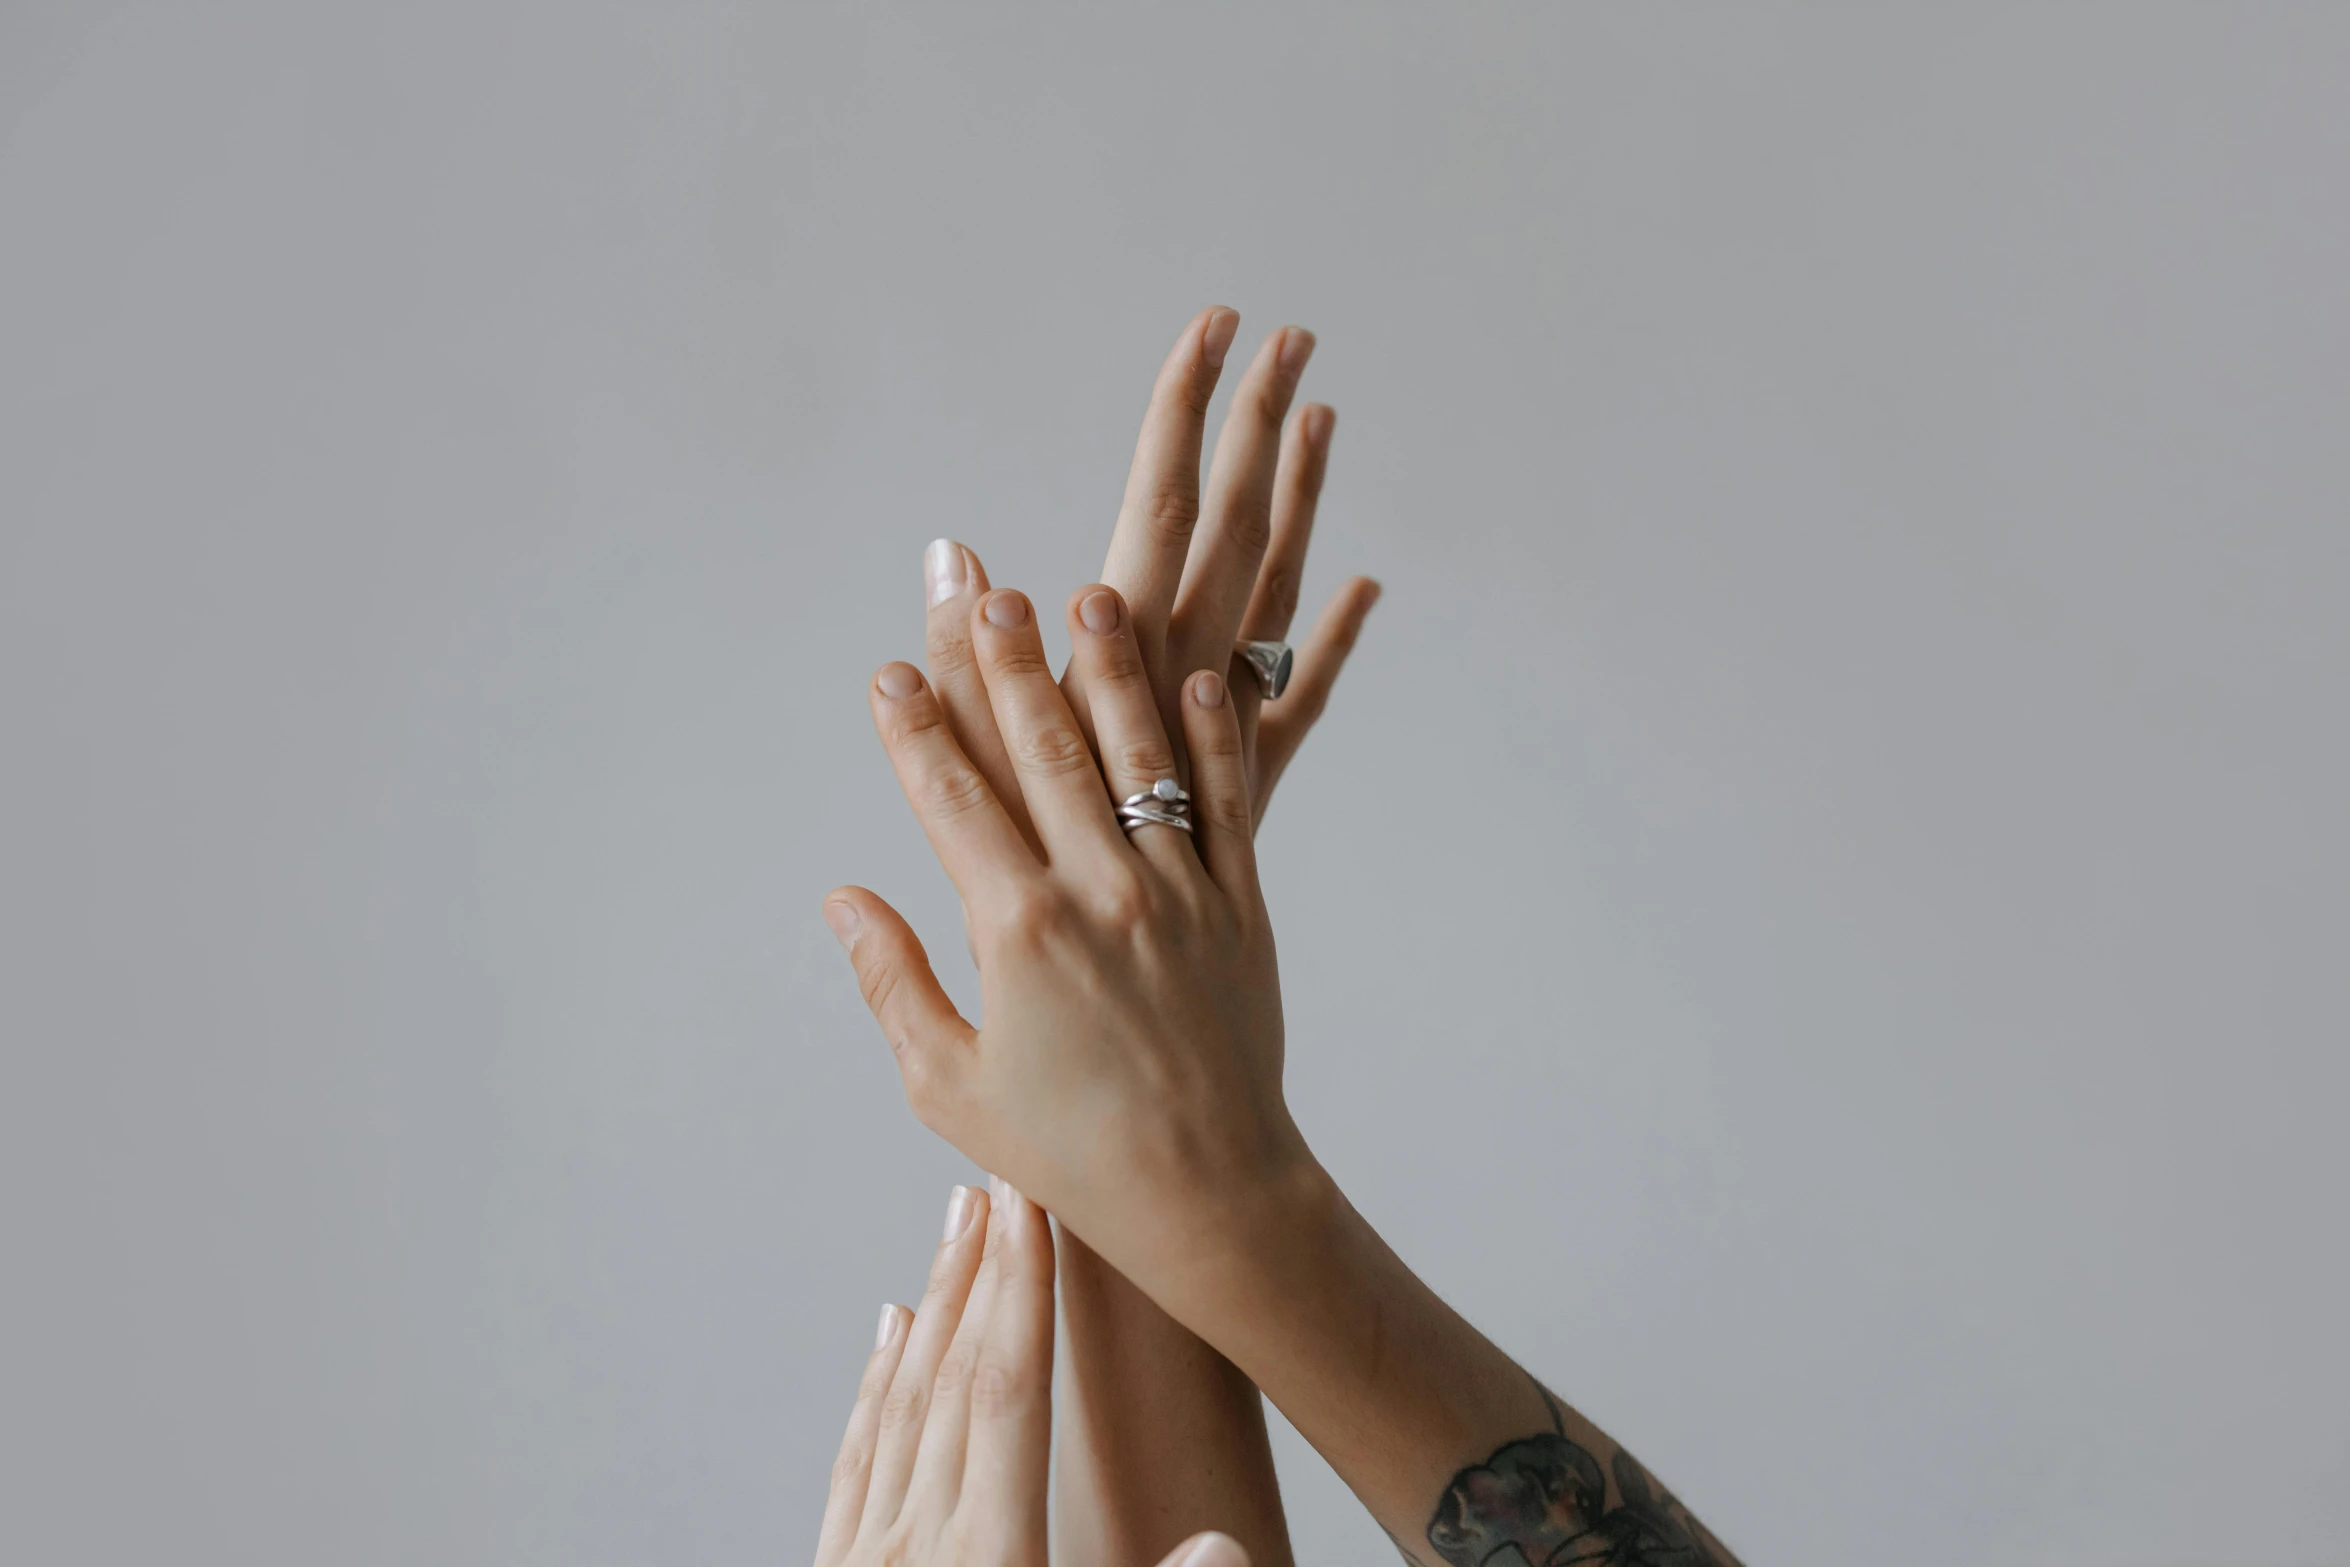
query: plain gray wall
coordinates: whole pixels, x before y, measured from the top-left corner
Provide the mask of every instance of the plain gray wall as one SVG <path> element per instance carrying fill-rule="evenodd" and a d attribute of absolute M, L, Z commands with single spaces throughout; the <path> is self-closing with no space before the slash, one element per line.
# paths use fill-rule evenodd
<path fill-rule="evenodd" d="M 1322 335 L 1307 389 L 1342 413 L 1310 596 L 1363 569 L 1389 594 L 1266 834 L 1301 1120 L 1362 1207 L 1462 1310 L 1629 1442 L 1754 1563 L 2342 1563 L 2350 1520 L 2350 1067 L 2350 701 L 2350 8 L 1314 8 L 464 3 L 79 6 L 0 7 L 0 877 L 5 877 L 0 1556 L 13 1563 L 604 1563 L 802 1561 L 876 1302 L 913 1295 L 958 1158 L 912 1123 L 817 902 L 850 878 L 900 901 L 969 996 L 956 912 L 867 729 L 866 676 L 919 646 L 921 545 L 953 533 L 1051 605 L 1097 568 L 1149 379 L 1183 320 L 1210 301 Z M 1303 1559 L 1380 1561 L 1388 1547 L 1307 1449 L 1281 1448 Z"/>

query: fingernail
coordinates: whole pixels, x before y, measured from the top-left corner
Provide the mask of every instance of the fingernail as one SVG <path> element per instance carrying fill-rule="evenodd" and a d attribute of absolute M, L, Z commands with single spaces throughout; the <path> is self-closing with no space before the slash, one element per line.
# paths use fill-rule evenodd
<path fill-rule="evenodd" d="M 942 1244 L 954 1242 L 968 1229 L 976 1203 L 976 1192 L 968 1186 L 958 1185 L 952 1189 L 945 1217 Z"/>
<path fill-rule="evenodd" d="M 928 605 L 933 607 L 964 591 L 970 583 L 964 550 L 952 540 L 942 538 L 932 542 L 925 551 L 925 570 Z"/>
<path fill-rule="evenodd" d="M 893 699 L 904 699 L 916 693 L 921 687 L 921 676 L 911 665 L 900 662 L 885 666 L 877 678 L 877 684 L 884 695 Z"/>
<path fill-rule="evenodd" d="M 861 917 L 854 906 L 844 901 L 827 902 L 823 908 L 823 918 L 843 948 L 852 950 L 861 928 Z"/>
<path fill-rule="evenodd" d="M 991 1202 L 1000 1204 L 1008 1187 L 1000 1176 L 990 1173 L 988 1178 Z"/>
<path fill-rule="evenodd" d="M 1225 687 L 1222 678 L 1211 671 L 1203 671 L 1195 679 L 1194 694 L 1197 704 L 1204 709 L 1219 709 L 1225 701 Z"/>
<path fill-rule="evenodd" d="M 1304 434 L 1309 444 L 1317 450 L 1327 448 L 1335 425 L 1335 412 L 1326 405 L 1314 404 L 1304 409 Z"/>
<path fill-rule="evenodd" d="M 1284 340 L 1279 357 L 1279 367 L 1286 376 L 1294 377 L 1302 373 L 1316 346 L 1316 339 L 1310 331 L 1300 327 L 1290 327 L 1285 330 Z"/>
<path fill-rule="evenodd" d="M 874 1347 L 876 1352 L 886 1347 L 896 1336 L 899 1319 L 898 1308 L 893 1304 L 886 1303 L 881 1306 Z"/>
<path fill-rule="evenodd" d="M 1211 313 L 1203 332 L 1202 357 L 1211 369 L 1221 369 L 1238 328 L 1239 318 L 1237 312 L 1224 308 L 1218 308 Z"/>
<path fill-rule="evenodd" d="M 1105 590 L 1087 595 L 1081 602 L 1079 608 L 1080 619 L 1088 631 L 1098 636 L 1109 636 L 1116 631 L 1119 621 L 1119 607 L 1116 595 Z"/>
<path fill-rule="evenodd" d="M 1179 1567 L 1247 1567 L 1248 1559 L 1242 1547 L 1229 1536 L 1214 1531 L 1202 1536 L 1182 1560 Z"/>
<path fill-rule="evenodd" d="M 990 624 L 1002 629 L 1013 629 L 1027 622 L 1029 612 L 1027 603 L 1023 595 L 1009 590 L 990 595 L 984 607 L 984 615 Z"/>

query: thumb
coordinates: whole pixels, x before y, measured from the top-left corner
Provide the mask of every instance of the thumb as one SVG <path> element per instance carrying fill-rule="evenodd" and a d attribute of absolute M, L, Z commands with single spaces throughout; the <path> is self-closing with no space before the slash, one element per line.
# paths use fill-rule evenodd
<path fill-rule="evenodd" d="M 829 893 L 823 907 L 826 922 L 848 953 L 866 1003 L 892 1046 L 910 1107 L 933 1130 L 950 1100 L 965 1048 L 976 1035 L 942 988 L 918 938 L 904 919 L 882 899 L 866 889 L 850 886 Z"/>
<path fill-rule="evenodd" d="M 1180 1544 L 1162 1560 L 1158 1567 L 1248 1567 L 1248 1557 L 1240 1545 L 1229 1536 L 1212 1530 L 1196 1535 Z"/>

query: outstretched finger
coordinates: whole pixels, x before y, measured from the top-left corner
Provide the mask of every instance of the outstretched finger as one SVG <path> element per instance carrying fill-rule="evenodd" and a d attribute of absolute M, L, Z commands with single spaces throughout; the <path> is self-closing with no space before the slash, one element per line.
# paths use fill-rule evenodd
<path fill-rule="evenodd" d="M 1000 1295 L 1002 1252 L 1006 1221 L 1004 1183 L 991 1175 L 989 1210 L 981 1263 L 954 1336 L 934 1380 L 931 1409 L 923 1431 L 909 1492 L 914 1502 L 940 1516 L 953 1508 L 963 1484 L 966 1452 L 972 1414 L 975 1378 L 982 1360 L 983 1345 Z"/>
<path fill-rule="evenodd" d="M 1383 589 L 1375 580 L 1357 576 L 1341 586 L 1324 608 L 1304 646 L 1297 653 L 1292 677 L 1281 699 L 1263 706 L 1256 735 L 1256 814 L 1260 824 L 1273 789 L 1326 706 L 1333 687 Z"/>
<path fill-rule="evenodd" d="M 1220 662 L 1238 634 L 1271 534 L 1272 504 L 1282 426 L 1315 341 L 1306 329 L 1291 326 L 1272 333 L 1235 391 L 1213 459 L 1197 547 L 1190 554 L 1177 600 L 1172 632 L 1175 645 Z"/>
<path fill-rule="evenodd" d="M 1189 322 L 1160 371 L 1141 430 L 1117 524 L 1103 570 L 1103 580 L 1121 589 L 1136 618 L 1139 640 L 1154 667 L 1161 651 L 1199 512 L 1199 474 L 1205 415 L 1240 319 L 1236 311 L 1213 306 Z"/>
<path fill-rule="evenodd" d="M 971 644 L 970 623 L 973 604 L 991 588 L 983 563 L 970 547 L 946 538 L 932 542 L 925 551 L 926 620 L 925 624 L 926 672 L 955 741 L 1033 848 L 1038 847 L 1012 765 L 994 719 Z"/>
<path fill-rule="evenodd" d="M 1258 897 L 1253 845 L 1254 821 L 1243 738 L 1228 683 L 1214 671 L 1198 671 L 1186 682 L 1182 694 L 1183 721 L 1193 765 L 1193 818 L 1201 853 L 1211 876 L 1238 908 L 1253 909 Z"/>
<path fill-rule="evenodd" d="M 864 998 L 892 1048 L 909 1104 L 924 1124 L 937 1130 L 951 1104 L 957 1073 L 976 1030 L 960 1014 L 938 980 L 917 935 L 892 906 L 868 889 L 848 886 L 828 894 L 823 910 L 826 922 L 849 955 Z"/>
<path fill-rule="evenodd" d="M 1308 404 L 1291 419 L 1285 433 L 1275 483 L 1270 541 L 1239 634 L 1246 640 L 1279 640 L 1287 636 L 1296 610 L 1335 423 L 1335 412 L 1325 404 Z"/>
<path fill-rule="evenodd" d="M 1072 666 L 1091 717 L 1095 747 L 1109 798 L 1120 801 L 1153 788 L 1162 779 L 1179 778 L 1178 761 L 1131 630 L 1131 620 L 1119 595 L 1107 585 L 1080 589 L 1069 606 Z M 1186 833 L 1154 824 L 1129 833 L 1130 842 L 1164 871 L 1197 873 L 1199 861 Z"/>
<path fill-rule="evenodd" d="M 911 1313 L 892 1303 L 881 1307 L 875 1343 L 864 1369 L 832 1473 L 816 1554 L 814 1567 L 834 1567 L 852 1547 L 867 1491 L 884 1398 L 902 1354 Z"/>
<path fill-rule="evenodd" d="M 1050 1465 L 1055 1256 L 1049 1223 L 1044 1212 L 1007 1184 L 997 1188 L 1003 1234 L 993 1242 L 997 1255 L 995 1287 L 972 1391 L 968 1446 L 963 1485 L 965 1501 L 981 1524 L 981 1537 L 1014 1543 L 1008 1560 L 1045 1560 L 1047 1479 Z"/>
<path fill-rule="evenodd" d="M 905 794 L 940 861 L 969 908 L 1003 880 L 1037 872 L 1039 865 L 994 791 L 953 740 L 941 706 L 920 673 L 907 663 L 886 664 L 873 680 L 869 695 L 874 721 Z"/>
<path fill-rule="evenodd" d="M 980 1262 L 988 1205 L 985 1193 L 959 1185 L 951 1192 L 942 1239 L 900 1360 L 881 1405 L 873 1461 L 857 1532 L 877 1535 L 895 1521 L 904 1505 L 922 1434 L 928 1418 L 937 1370 L 960 1322 Z"/>
<path fill-rule="evenodd" d="M 1023 593 L 997 589 L 982 599 L 973 616 L 973 640 L 993 711 L 1050 862 L 1057 863 L 1115 849 L 1119 834 L 1097 762 L 1048 663 L 1032 606 Z"/>

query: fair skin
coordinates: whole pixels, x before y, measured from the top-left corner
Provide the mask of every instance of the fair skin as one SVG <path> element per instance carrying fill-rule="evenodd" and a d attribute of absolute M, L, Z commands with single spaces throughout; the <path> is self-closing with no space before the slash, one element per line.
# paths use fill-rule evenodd
<path fill-rule="evenodd" d="M 1015 591 L 980 596 L 969 623 L 973 656 L 1035 835 L 1033 843 L 956 741 L 938 696 L 911 665 L 886 665 L 869 690 L 875 721 L 905 794 L 962 898 L 981 983 L 984 1030 L 957 1014 L 907 923 L 868 890 L 841 888 L 827 902 L 920 1120 L 1030 1194 L 1117 1272 L 1264 1390 L 1350 1485 L 1410 1561 L 1474 1567 L 1514 1550 L 1529 1563 L 1721 1567 L 1730 1555 L 1613 1439 L 1549 1394 L 1424 1285 L 1374 1233 L 1315 1159 L 1282 1097 L 1283 1035 L 1275 947 L 1255 874 L 1255 805 L 1241 716 L 1222 676 L 1202 670 L 1180 683 L 1176 710 L 1192 779 L 1196 836 L 1157 826 L 1121 833 L 1112 805 L 1151 782 L 1127 764 L 1171 750 L 1131 609 L 1114 589 L 1081 588 L 1068 605 L 1073 668 L 1087 691 L 1093 741 L 1048 669 L 1032 605 Z"/>
<path fill-rule="evenodd" d="M 1236 639 L 1283 639 L 1291 628 L 1336 417 L 1317 403 L 1290 410 L 1314 340 L 1299 327 L 1270 333 L 1240 377 L 1205 486 L 1200 477 L 1205 415 L 1239 322 L 1235 312 L 1215 306 L 1189 321 L 1163 364 L 1148 404 L 1103 575 L 1132 604 L 1139 666 L 1162 715 L 1177 716 L 1183 679 L 1200 668 L 1226 669 Z M 1209 1523 L 1232 1531 L 1263 1567 L 1289 1567 L 1289 1546 L 1258 1390 L 1233 1364 L 1169 1316 L 1066 1226 L 1061 1231 L 1064 1421 L 1056 1496 L 1058 1533 L 1074 1560 L 1144 1562 Z M 1040 844 L 972 652 L 971 612 L 990 587 L 984 565 L 969 547 L 942 539 L 925 552 L 927 668 L 951 734 L 1031 845 Z M 1267 709 L 1244 684 L 1238 715 L 1250 766 L 1252 815 L 1260 822 L 1274 786 L 1318 716 L 1379 591 L 1359 577 L 1338 588 L 1303 644 L 1285 697 Z M 1121 776 L 1188 776 L 1180 743 L 1117 758 Z M 1073 664 L 1061 681 L 1080 726 L 1093 738 L 1085 670 Z"/>
<path fill-rule="evenodd" d="M 1046 1491 L 1050 1448 L 1054 1256 L 1048 1222 L 1038 1207 L 998 1181 L 993 1196 L 960 1186 L 950 1194 L 945 1227 L 918 1312 L 886 1304 L 836 1459 L 815 1561 L 823 1567 L 1047 1567 Z M 1179 1543 L 1159 1567 L 1249 1567 L 1245 1553 L 1225 1535 L 1204 1533 Z"/>

